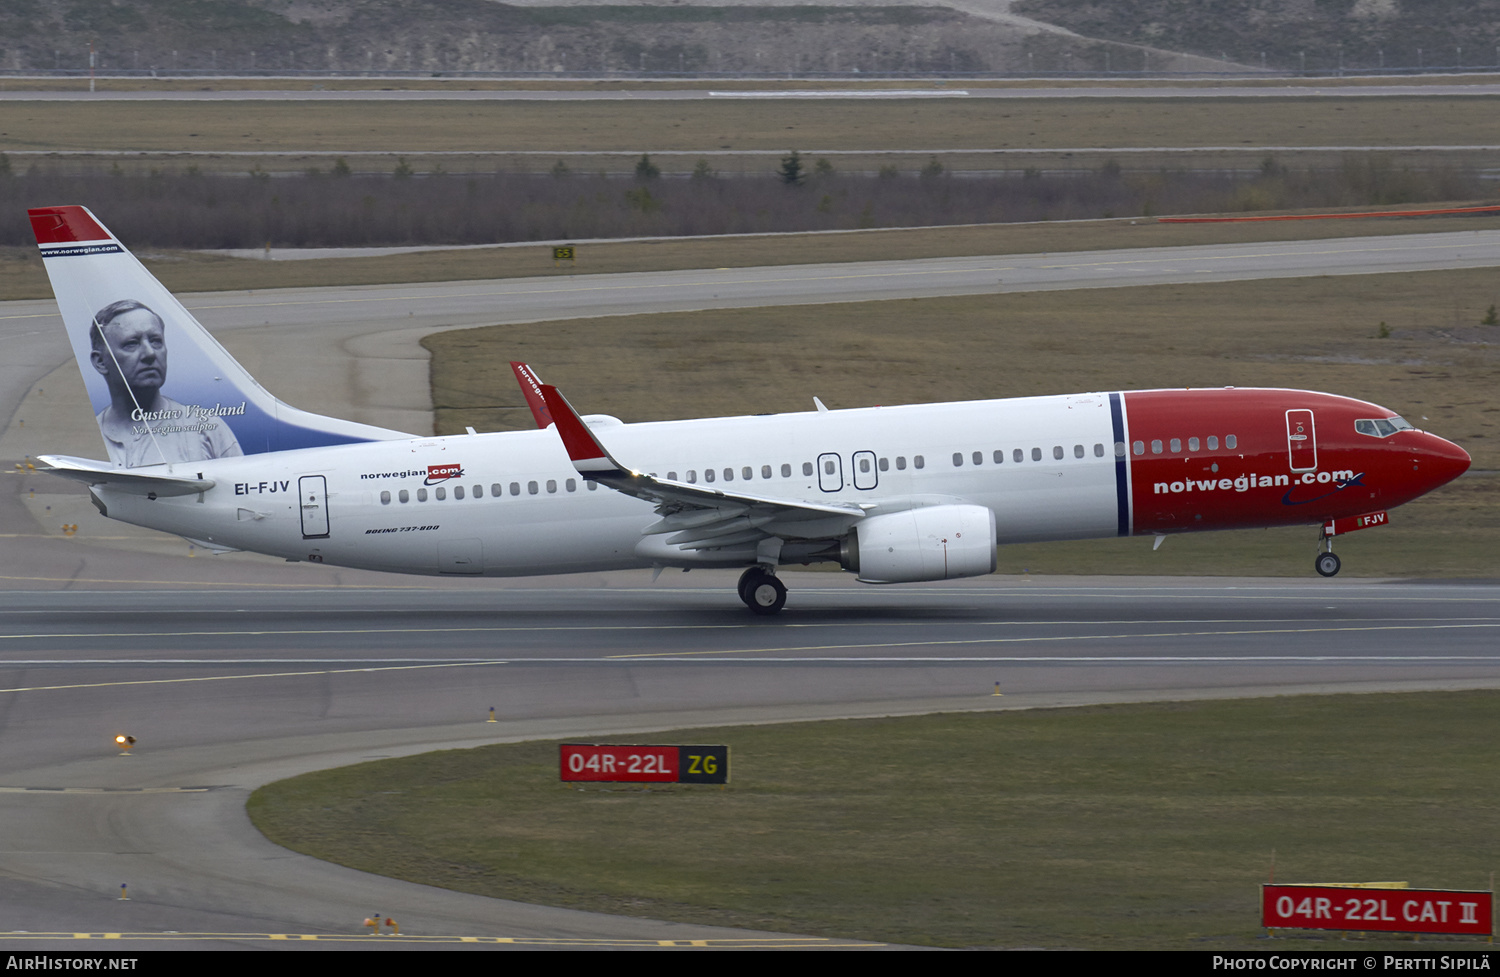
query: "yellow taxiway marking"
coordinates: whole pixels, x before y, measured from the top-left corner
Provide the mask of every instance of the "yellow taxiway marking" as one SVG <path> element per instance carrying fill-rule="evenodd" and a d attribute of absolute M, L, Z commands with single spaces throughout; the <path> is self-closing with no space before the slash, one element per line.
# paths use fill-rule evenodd
<path fill-rule="evenodd" d="M 490 661 L 452 662 L 390 666 L 369 666 L 339 669 L 305 670 L 245 675 L 225 675 L 159 679 L 112 681 L 0 689 L 0 693 L 70 690 L 75 689 L 176 684 L 260 679 L 409 670 L 468 667 L 509 663 L 501 660 Z"/>
<path fill-rule="evenodd" d="M 715 651 L 636 653 L 606 656 L 604 660 L 694 657 L 716 655 L 781 653 L 847 650 L 852 649 L 1014 644 L 1233 636 L 1244 636 L 1418 630 L 1437 630 L 1500 627 L 1500 623 L 1473 623 L 1467 624 L 1391 625 L 1156 632 L 1032 636 L 988 637 L 965 639 L 942 639 L 895 642 L 834 644 L 775 648 L 729 649 Z M 1387 661 L 1391 662 L 1452 660 L 1499 661 L 1500 656 L 1378 656 L 1312 655 L 1272 656 L 1201 656 L 1201 660 L 1228 661 Z M 1151 656 L 1129 656 L 1130 660 L 1152 661 Z"/>
<path fill-rule="evenodd" d="M 0 632 L 0 641 L 148 638 L 306 637 L 336 635 L 397 635 L 510 634 L 579 632 L 698 631 L 749 630 L 758 626 L 752 621 L 718 624 L 570 625 L 496 625 L 492 626 L 383 628 L 225 629 L 206 631 Z M 1010 629 L 1067 626 L 1092 626 L 1247 625 L 1245 629 L 1233 631 L 1175 632 L 1171 634 L 1281 633 L 1272 629 L 1258 626 L 1297 623 L 1299 618 L 1205 619 L 1152 619 L 1110 619 L 1084 622 L 1069 620 L 904 621 L 871 623 L 829 622 L 785 623 L 784 630 L 871 627 L 884 629 L 919 627 L 975 628 L 1001 627 Z M 1368 624 L 1304 629 L 1312 631 L 1333 630 L 1500 626 L 1500 617 L 1443 618 L 1367 618 Z M 206 663 L 229 663 L 226 659 L 188 659 L 165 657 L 146 659 L 69 659 L 77 664 Z M 411 661 L 407 658 L 338 658 L 281 657 L 241 659 L 245 662 L 268 662 Z M 1062 635 L 1032 638 L 1001 637 L 990 638 L 954 639 L 954 643 L 1027 640 L 1068 640 L 1093 637 L 1113 638 L 1121 635 Z M 874 647 L 901 646 L 892 642 L 867 643 L 859 642 L 837 647 Z M 489 657 L 463 660 L 470 663 L 504 663 Z M 17 663 L 0 661 L 0 666 Z"/>
<path fill-rule="evenodd" d="M 811 937 L 732 937 L 666 940 L 662 939 L 474 936 L 442 935 L 224 933 L 71 932 L 58 933 L 0 931 L 0 940 L 121 940 L 162 942 L 181 941 L 313 941 L 320 942 L 450 944 L 489 944 L 542 947 L 697 948 L 737 948 L 744 949 L 877 947 L 883 944 Z"/>
<path fill-rule="evenodd" d="M 172 787 L 126 788 L 71 787 L 66 788 L 0 786 L 0 793 L 84 794 L 144 794 L 209 792 L 215 788 L 209 787 Z"/>
<path fill-rule="evenodd" d="M 44 583 L 82 583 L 127 585 L 133 589 L 155 585 L 194 586 L 235 588 L 251 591 L 263 589 L 307 589 L 307 581 L 291 583 L 257 583 L 253 584 L 200 580 L 149 580 L 127 579 L 41 577 L 17 575 L 0 575 L 0 580 L 14 580 Z M 330 584 L 313 589 L 351 589 L 434 590 L 440 589 L 429 585 L 375 584 Z M 121 539 L 137 537 L 88 537 L 88 541 L 98 541 L 102 539 Z"/>
<path fill-rule="evenodd" d="M 1444 630 L 1500 627 L 1500 623 L 1254 629 L 1032 636 L 856 643 L 728 649 L 709 651 L 683 651 L 610 655 L 595 659 L 527 659 L 527 663 L 557 661 L 575 662 L 697 658 L 732 655 L 786 655 L 861 649 L 993 645 L 1258 635 Z M 2 693 L 215 682 L 411 670 L 454 668 L 515 664 L 516 659 L 487 659 L 471 661 L 392 665 L 369 665 L 337 669 L 316 669 L 265 673 L 134 680 L 121 680 L 0 689 Z M 1111 661 L 1353 662 L 1399 664 L 1415 662 L 1497 662 L 1500 655 L 1328 655 L 1212 656 L 1110 656 Z M 927 656 L 899 659 L 877 655 L 857 660 L 933 662 L 960 660 Z M 981 659 L 965 657 L 964 661 L 1019 662 L 1032 659 L 985 657 Z M 780 661 L 806 661 L 810 658 L 776 658 Z M 1070 656 L 1067 661 L 1096 660 Z"/>

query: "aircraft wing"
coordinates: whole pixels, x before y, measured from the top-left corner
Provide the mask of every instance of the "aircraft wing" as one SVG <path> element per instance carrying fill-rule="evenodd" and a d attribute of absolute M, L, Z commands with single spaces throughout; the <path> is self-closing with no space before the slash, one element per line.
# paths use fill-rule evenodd
<path fill-rule="evenodd" d="M 628 469 L 614 459 L 556 387 L 544 384 L 539 387 L 574 466 L 581 476 L 628 495 L 654 503 L 661 519 L 642 530 L 642 535 L 671 534 L 665 542 L 689 549 L 719 548 L 773 537 L 815 539 L 841 535 L 866 514 L 863 506 L 847 503 L 819 503 L 710 488 L 666 479 Z"/>
<path fill-rule="evenodd" d="M 168 474 L 163 465 L 144 468 L 124 469 L 107 462 L 64 456 L 38 456 L 38 469 L 92 486 L 103 485 L 144 496 L 168 497 L 201 493 L 213 488 L 215 483 L 212 479 L 196 478 Z"/>

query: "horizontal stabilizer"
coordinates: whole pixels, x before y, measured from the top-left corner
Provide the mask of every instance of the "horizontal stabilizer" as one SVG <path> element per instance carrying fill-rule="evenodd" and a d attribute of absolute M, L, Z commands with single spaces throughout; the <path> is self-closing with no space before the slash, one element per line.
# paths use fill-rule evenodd
<path fill-rule="evenodd" d="M 143 496 L 166 497 L 202 493 L 214 487 L 215 483 L 212 479 L 186 477 L 143 469 L 121 469 L 108 462 L 62 456 L 39 456 L 38 469 L 93 486 L 105 486 Z"/>

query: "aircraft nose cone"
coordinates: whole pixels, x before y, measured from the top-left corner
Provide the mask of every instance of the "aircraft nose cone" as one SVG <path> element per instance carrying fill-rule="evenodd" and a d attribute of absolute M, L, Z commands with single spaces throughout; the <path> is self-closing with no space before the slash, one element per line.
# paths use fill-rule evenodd
<path fill-rule="evenodd" d="M 1437 436 L 1427 435 L 1427 441 L 1420 450 L 1422 461 L 1421 467 L 1430 480 L 1432 489 L 1455 479 L 1468 470 L 1472 462 L 1471 456 L 1461 447 Z"/>

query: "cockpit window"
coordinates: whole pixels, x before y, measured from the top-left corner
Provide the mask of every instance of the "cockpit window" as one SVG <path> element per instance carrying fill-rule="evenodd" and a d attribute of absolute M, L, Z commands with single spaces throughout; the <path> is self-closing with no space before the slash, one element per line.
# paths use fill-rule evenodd
<path fill-rule="evenodd" d="M 1382 419 L 1359 419 L 1355 421 L 1355 429 L 1357 433 L 1373 437 L 1384 438 L 1389 436 L 1400 430 L 1410 430 L 1414 427 L 1403 418 L 1398 415 Z"/>

